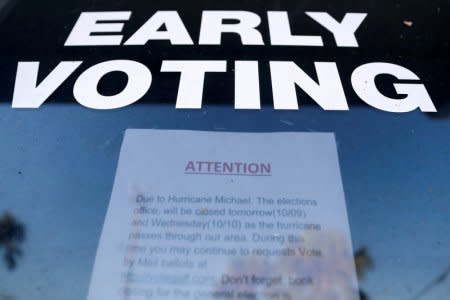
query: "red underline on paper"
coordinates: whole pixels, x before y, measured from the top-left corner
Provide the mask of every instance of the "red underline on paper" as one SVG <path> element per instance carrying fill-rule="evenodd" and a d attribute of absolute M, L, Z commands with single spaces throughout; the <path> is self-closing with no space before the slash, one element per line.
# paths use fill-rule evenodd
<path fill-rule="evenodd" d="M 224 173 L 206 172 L 186 172 L 183 174 L 192 175 L 204 175 L 223 176 L 240 176 L 259 177 L 269 177 L 273 175 L 269 174 L 251 174 L 233 173 Z"/>

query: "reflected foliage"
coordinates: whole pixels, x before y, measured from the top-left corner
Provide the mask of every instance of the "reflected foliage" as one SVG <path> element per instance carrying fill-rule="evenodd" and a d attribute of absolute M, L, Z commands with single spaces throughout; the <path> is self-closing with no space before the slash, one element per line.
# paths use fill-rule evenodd
<path fill-rule="evenodd" d="M 374 264 L 372 259 L 368 252 L 366 247 L 361 247 L 356 251 L 354 256 L 355 258 L 355 263 L 357 275 L 359 279 L 363 279 L 368 271 L 374 267 Z"/>
<path fill-rule="evenodd" d="M 369 298 L 360 296 L 361 292 L 357 288 L 355 280 L 354 253 L 350 252 L 348 238 L 340 231 L 321 231 L 319 232 L 302 232 L 297 240 L 290 240 L 283 249 L 291 249 L 290 254 L 268 256 L 246 256 L 240 257 L 231 262 L 225 272 L 226 278 L 240 278 L 254 275 L 270 279 L 262 284 L 230 284 L 228 280 L 217 282 L 215 289 L 217 295 L 229 294 L 234 295 L 249 295 L 248 299 L 281 299 L 286 300 L 309 299 L 332 300 L 356 300 Z M 301 253 L 298 249 L 317 249 L 321 253 L 315 256 Z M 367 251 L 357 251 L 358 258 Z M 284 278 L 284 285 L 282 280 L 274 281 L 278 278 Z M 280 249 L 274 246 L 275 250 Z"/>
<path fill-rule="evenodd" d="M 367 248 L 365 247 L 361 247 L 355 252 L 354 256 L 356 271 L 358 279 L 362 280 L 365 276 L 367 272 L 368 271 L 374 267 L 374 263 L 372 258 L 368 252 Z M 368 300 L 370 299 L 367 295 L 363 290 L 359 290 L 360 300 Z"/>
<path fill-rule="evenodd" d="M 360 291 L 360 300 L 369 300 L 369 299 L 365 292 L 364 291 Z"/>
<path fill-rule="evenodd" d="M 17 221 L 13 216 L 8 213 L 6 213 L 0 216 L 0 250 L 4 252 L 4 260 L 6 264 L 8 269 L 11 270 L 15 268 L 17 264 L 17 258 L 22 255 L 21 245 L 25 239 L 25 229 L 24 225 Z"/>
<path fill-rule="evenodd" d="M 12 300 L 16 299 L 14 296 L 6 294 L 1 294 L 0 292 L 0 300 Z"/>

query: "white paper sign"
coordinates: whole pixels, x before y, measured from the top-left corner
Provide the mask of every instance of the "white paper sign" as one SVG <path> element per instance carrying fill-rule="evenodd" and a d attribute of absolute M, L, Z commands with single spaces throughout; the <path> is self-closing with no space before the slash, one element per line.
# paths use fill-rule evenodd
<path fill-rule="evenodd" d="M 235 133 L 157 130 L 127 130 L 122 147 L 115 181 L 94 267 L 88 300 L 191 299 L 276 299 L 285 300 L 296 299 L 347 300 L 358 299 L 358 293 L 350 234 L 334 136 L 329 133 Z"/>

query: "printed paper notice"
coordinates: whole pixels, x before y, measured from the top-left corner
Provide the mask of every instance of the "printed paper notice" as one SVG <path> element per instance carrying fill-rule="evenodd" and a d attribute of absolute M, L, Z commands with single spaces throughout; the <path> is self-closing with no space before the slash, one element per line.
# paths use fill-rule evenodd
<path fill-rule="evenodd" d="M 297 299 L 346 300 L 359 299 L 347 214 L 334 135 L 330 133 L 240 133 L 152 130 L 127 130 L 123 142 L 113 189 L 96 257 L 88 300 L 195 299 L 256 299 L 293 300 Z"/>

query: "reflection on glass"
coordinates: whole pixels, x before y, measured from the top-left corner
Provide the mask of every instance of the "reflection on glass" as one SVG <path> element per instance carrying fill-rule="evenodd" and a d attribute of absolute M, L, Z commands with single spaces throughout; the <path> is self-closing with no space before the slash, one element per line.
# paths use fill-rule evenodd
<path fill-rule="evenodd" d="M 4 260 L 9 270 L 13 270 L 17 264 L 17 258 L 22 255 L 21 244 L 25 238 L 25 229 L 24 225 L 18 222 L 13 216 L 8 213 L 4 213 L 0 218 L 0 249 L 4 247 Z"/>
<path fill-rule="evenodd" d="M 88 110 L 78 105 L 45 105 L 39 110 L 14 110 L 8 104 L 0 105 L 0 134 L 5 141 L 0 148 L 0 166 L 2 178 L 0 185 L 0 219 L 7 210 L 17 218 L 19 212 L 27 222 L 27 228 L 33 228 L 33 241 L 21 247 L 28 258 L 26 265 L 17 255 L 18 267 L 12 272 L 6 271 L 7 265 L 4 260 L 5 242 L 0 244 L 0 294 L 14 295 L 16 299 L 54 299 L 77 300 L 86 298 L 96 250 L 109 199 L 124 131 L 128 128 L 149 128 L 247 132 L 290 131 L 335 131 L 354 250 L 364 247 L 377 266 L 360 277 L 359 287 L 373 300 L 445 300 L 450 293 L 449 276 L 444 274 L 449 263 L 449 226 L 450 204 L 448 200 L 450 171 L 450 120 L 447 113 L 426 115 L 419 112 L 398 115 L 385 113 L 370 109 L 354 107 L 348 112 L 326 112 L 303 105 L 299 111 L 275 111 L 269 106 L 258 112 L 239 111 L 228 107 L 205 107 L 201 110 L 184 111 L 176 110 L 171 106 L 137 105 L 120 110 L 104 112 Z M 16 176 L 19 167 L 28 177 Z M 40 196 L 35 202 L 29 198 L 32 194 Z M 360 262 L 357 255 L 355 263 L 358 268 Z"/>

